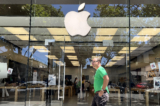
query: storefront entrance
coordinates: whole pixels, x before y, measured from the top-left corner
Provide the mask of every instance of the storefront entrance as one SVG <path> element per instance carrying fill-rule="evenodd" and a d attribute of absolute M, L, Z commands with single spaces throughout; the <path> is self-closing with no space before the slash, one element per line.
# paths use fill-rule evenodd
<path fill-rule="evenodd" d="M 92 90 L 93 88 L 94 76 L 96 71 L 92 66 L 91 62 L 94 57 L 100 58 L 102 67 L 104 67 L 110 79 L 108 86 L 110 92 L 109 97 L 108 105 L 115 106 L 148 105 L 159 105 L 159 97 L 160 77 L 159 70 L 160 66 L 159 47 L 160 24 L 159 19 L 160 2 L 156 0 L 148 0 L 147 2 L 144 0 L 106 0 L 102 1 L 98 0 L 87 1 L 81 0 L 51 0 L 1 0 L 0 3 L 0 106 L 11 106 L 9 105 L 22 106 L 91 106 L 94 95 Z"/>
<path fill-rule="evenodd" d="M 116 12 L 121 5 L 106 3 L 105 4 L 97 2 L 95 3 L 90 2 L 72 1 L 62 3 L 62 1 L 50 3 L 42 3 L 38 1 L 32 0 L 32 4 L 19 4 L 7 5 L 9 9 L 15 8 L 22 9 L 17 13 L 16 17 L 9 17 L 13 20 L 2 28 L 4 30 L 3 34 L 10 35 L 3 38 L 10 40 L 11 43 L 17 46 L 18 50 L 17 55 L 12 53 L 8 53 L 7 57 L 9 61 L 9 68 L 12 68 L 14 73 L 8 76 L 7 78 L 12 77 L 16 78 L 14 82 L 20 81 L 14 87 L 10 88 L 10 85 L 7 89 L 10 95 L 10 99 L 4 98 L 2 102 L 13 100 L 11 101 L 17 104 L 30 105 L 53 106 L 89 106 L 92 104 L 92 100 L 94 96 L 93 87 L 94 75 L 96 71 L 92 66 L 91 62 L 94 57 L 97 57 L 101 59 L 101 64 L 106 70 L 110 78 L 109 86 L 110 94 L 110 98 L 109 105 L 127 105 L 129 102 L 129 92 L 127 92 L 127 88 L 129 89 L 128 81 L 125 80 L 129 78 L 128 59 L 129 61 L 129 27 L 127 15 L 127 2 L 123 5 L 122 14 Z M 119 91 L 121 90 L 118 83 L 126 83 L 126 93 Z M 108 11 L 114 10 L 112 13 L 106 14 L 101 8 Z M 126 101 L 123 103 L 120 101 L 122 100 Z M 9 19 L 4 22 L 10 21 Z M 12 88 L 14 89 L 11 93 Z"/>

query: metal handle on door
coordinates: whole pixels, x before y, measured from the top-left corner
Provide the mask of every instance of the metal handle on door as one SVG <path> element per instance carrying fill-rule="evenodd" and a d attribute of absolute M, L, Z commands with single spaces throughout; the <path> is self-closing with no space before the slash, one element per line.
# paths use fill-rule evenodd
<path fill-rule="evenodd" d="M 58 85 L 58 101 L 60 97 L 59 95 L 60 85 L 60 70 L 61 64 L 59 62 L 59 72 Z"/>
<path fill-rule="evenodd" d="M 65 61 L 64 64 L 64 71 L 63 84 L 63 101 L 64 99 L 65 87 Z"/>
<path fill-rule="evenodd" d="M 60 89 L 60 66 L 62 65 L 59 65 L 59 74 L 58 87 L 58 100 L 61 98 L 63 98 L 64 101 L 64 94 L 65 82 L 65 61 L 63 65 L 64 65 L 64 71 L 63 84 L 63 96 L 59 96 L 60 92 L 59 93 Z"/>

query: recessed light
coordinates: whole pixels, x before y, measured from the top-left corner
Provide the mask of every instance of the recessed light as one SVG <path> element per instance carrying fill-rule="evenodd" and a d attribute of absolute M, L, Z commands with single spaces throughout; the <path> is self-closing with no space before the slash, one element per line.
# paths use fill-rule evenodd
<path fill-rule="evenodd" d="M 68 56 L 67 55 L 68 59 L 73 60 L 78 60 L 77 57 L 78 56 Z"/>
<path fill-rule="evenodd" d="M 69 35 L 66 29 L 67 28 L 47 28 L 50 33 L 50 34 L 55 35 Z"/>
<path fill-rule="evenodd" d="M 116 31 L 117 33 L 118 28 L 97 28 L 97 34 L 95 35 L 115 35 Z"/>
<path fill-rule="evenodd" d="M 54 55 L 46 55 L 46 57 L 48 57 L 50 59 L 59 59 Z"/>

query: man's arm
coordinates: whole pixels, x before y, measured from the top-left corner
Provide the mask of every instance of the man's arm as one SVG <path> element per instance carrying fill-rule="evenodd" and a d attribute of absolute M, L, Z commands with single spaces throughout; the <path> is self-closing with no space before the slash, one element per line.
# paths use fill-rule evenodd
<path fill-rule="evenodd" d="M 104 79 L 103 84 L 102 90 L 103 89 L 104 91 L 107 86 L 109 82 L 109 78 L 108 75 L 106 75 L 102 78 Z"/>
<path fill-rule="evenodd" d="M 103 85 L 102 89 L 105 90 L 105 89 L 107 86 L 109 82 L 109 79 L 108 75 L 106 75 L 102 78 L 104 79 L 103 84 Z M 99 93 L 100 98 L 103 94 L 104 92 L 105 91 L 100 91 Z"/>

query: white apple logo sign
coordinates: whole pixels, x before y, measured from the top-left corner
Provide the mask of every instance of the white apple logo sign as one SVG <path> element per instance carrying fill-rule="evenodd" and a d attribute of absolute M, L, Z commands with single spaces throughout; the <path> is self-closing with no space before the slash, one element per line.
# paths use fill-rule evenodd
<path fill-rule="evenodd" d="M 65 26 L 68 33 L 72 36 L 78 35 L 85 36 L 88 34 L 91 28 L 88 24 L 87 21 L 87 20 L 90 15 L 90 13 L 86 11 L 81 11 L 84 9 L 85 5 L 85 3 L 83 3 L 79 6 L 78 10 L 79 12 L 72 11 L 66 14 L 64 21 Z"/>

